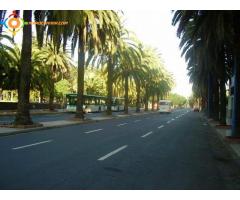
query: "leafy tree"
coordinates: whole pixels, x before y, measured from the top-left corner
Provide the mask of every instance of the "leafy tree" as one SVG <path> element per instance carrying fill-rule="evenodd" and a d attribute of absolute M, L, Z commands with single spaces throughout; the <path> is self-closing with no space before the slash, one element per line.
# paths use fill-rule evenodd
<path fill-rule="evenodd" d="M 171 100 L 174 106 L 180 107 L 184 106 L 187 102 L 187 99 L 185 97 L 175 93 L 171 93 L 168 98 L 170 100 Z"/>

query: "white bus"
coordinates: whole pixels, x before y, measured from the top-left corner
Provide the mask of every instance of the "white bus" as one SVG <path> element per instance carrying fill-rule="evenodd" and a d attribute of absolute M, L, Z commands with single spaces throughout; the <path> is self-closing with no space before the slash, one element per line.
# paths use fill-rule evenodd
<path fill-rule="evenodd" d="M 169 100 L 160 100 L 159 103 L 159 112 L 164 113 L 171 113 L 172 111 L 172 102 Z"/>
<path fill-rule="evenodd" d="M 104 111 L 107 109 L 106 102 L 107 97 L 103 96 L 93 95 L 84 95 L 84 103 L 83 108 L 85 113 L 92 112 L 99 112 Z M 67 104 L 66 110 L 70 112 L 76 112 L 76 110 L 77 94 L 75 93 L 71 94 L 66 94 Z M 124 98 L 114 97 L 112 99 L 112 111 L 123 111 L 124 109 Z"/>

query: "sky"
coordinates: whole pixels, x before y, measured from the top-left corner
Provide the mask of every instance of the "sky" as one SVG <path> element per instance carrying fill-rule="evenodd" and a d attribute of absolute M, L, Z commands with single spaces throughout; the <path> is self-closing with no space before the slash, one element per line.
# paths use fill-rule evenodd
<path fill-rule="evenodd" d="M 133 31 L 141 41 L 145 44 L 149 45 L 158 49 L 161 54 L 165 64 L 166 69 L 172 73 L 174 77 L 176 85 L 172 92 L 174 92 L 186 97 L 191 96 L 192 86 L 189 82 L 189 78 L 187 74 L 185 59 L 181 57 L 181 52 L 179 48 L 179 44 L 180 40 L 176 35 L 176 28 L 171 25 L 172 14 L 170 10 L 134 10 L 123 10 L 124 14 L 124 22 L 127 29 Z"/>

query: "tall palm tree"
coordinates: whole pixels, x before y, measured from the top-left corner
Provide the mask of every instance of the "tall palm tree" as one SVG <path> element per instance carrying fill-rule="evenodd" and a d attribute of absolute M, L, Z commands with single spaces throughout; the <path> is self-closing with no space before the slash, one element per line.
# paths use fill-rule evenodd
<path fill-rule="evenodd" d="M 30 25 L 25 25 L 23 28 L 23 33 L 22 48 L 21 53 L 20 74 L 20 81 L 18 93 L 18 102 L 16 118 L 14 123 L 17 125 L 29 125 L 33 124 L 32 120 L 30 116 L 29 107 L 29 102 L 30 82 L 31 74 L 32 66 L 31 68 L 32 42 L 32 26 Z M 32 17 L 32 11 L 30 10 L 27 10 L 23 11 L 23 20 L 26 21 L 31 21 Z"/>
<path fill-rule="evenodd" d="M 48 33 L 58 49 L 60 45 L 62 41 L 64 49 L 70 37 L 72 41 L 72 51 L 74 52 L 76 46 L 78 43 L 78 86 L 77 105 L 76 118 L 84 119 L 83 106 L 84 79 L 84 69 L 87 65 L 89 59 L 90 60 L 93 54 L 91 53 L 96 53 L 100 50 L 105 49 L 105 44 L 113 39 L 118 37 L 117 30 L 119 26 L 119 18 L 116 12 L 109 10 L 104 11 L 98 10 L 80 10 L 78 11 L 53 11 L 45 13 L 48 17 L 47 21 L 48 20 L 58 19 L 59 20 L 68 21 L 68 25 L 67 28 L 59 27 L 49 27 Z M 44 31 L 40 30 L 39 29 L 40 36 Z M 90 58 L 86 58 L 89 54 Z"/>
<path fill-rule="evenodd" d="M 210 65 L 207 67 L 209 72 L 207 84 L 208 86 L 208 110 L 214 114 L 213 116 L 218 116 L 218 102 L 213 104 L 213 96 L 218 100 L 218 88 L 220 88 L 220 124 L 226 124 L 226 90 L 225 85 L 232 72 L 234 73 L 234 101 L 232 123 L 232 136 L 239 135 L 240 129 L 240 105 L 239 101 L 240 97 L 240 83 L 239 79 L 240 75 L 239 54 L 240 45 L 239 44 L 239 37 L 240 33 L 239 22 L 240 13 L 237 11 L 176 11 L 173 20 L 173 24 L 179 22 L 178 35 L 181 36 L 189 30 L 189 24 L 193 24 L 196 26 L 189 39 L 189 44 L 192 45 L 200 40 L 204 43 L 204 50 L 207 51 L 205 56 L 209 58 L 204 65 Z M 212 86 L 220 82 L 220 84 L 213 89 Z M 217 77 L 217 81 L 213 79 L 212 76 Z M 196 40 L 196 36 L 198 36 L 198 40 Z M 215 84 L 211 84 L 214 80 Z M 232 67 L 235 70 L 231 70 Z"/>
<path fill-rule="evenodd" d="M 123 39 L 119 41 L 119 47 L 116 52 L 118 59 L 117 63 L 118 63 L 116 70 L 115 69 L 114 80 L 115 80 L 119 78 L 123 80 L 124 82 L 124 88 L 125 92 L 124 99 L 124 109 L 126 114 L 128 113 L 129 101 L 129 80 L 134 80 L 134 78 L 137 74 L 137 72 L 141 70 L 141 52 L 139 48 L 138 49 L 138 44 L 135 44 L 135 42 L 133 38 L 131 39 L 127 33 L 123 33 L 122 38 Z"/>

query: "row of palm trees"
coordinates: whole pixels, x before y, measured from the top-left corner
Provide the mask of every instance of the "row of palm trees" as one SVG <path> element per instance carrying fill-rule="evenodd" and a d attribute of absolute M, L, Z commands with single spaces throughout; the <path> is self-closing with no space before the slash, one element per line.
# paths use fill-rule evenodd
<path fill-rule="evenodd" d="M 180 46 L 182 50 L 182 54 L 185 58 L 188 64 L 187 68 L 190 78 L 190 80 L 193 84 L 193 91 L 195 96 L 200 98 L 202 107 L 206 112 L 209 118 L 219 121 L 221 125 L 226 125 L 226 106 L 227 102 L 226 91 L 226 85 L 231 83 L 231 77 L 234 76 L 233 90 L 230 95 L 234 94 L 234 101 L 232 119 L 232 136 L 240 136 L 240 63 L 240 29 L 239 25 L 240 19 L 240 11 L 203 11 L 205 10 L 184 11 L 178 10 L 174 12 L 172 23 L 173 25 L 177 26 L 177 34 L 179 38 L 181 38 Z"/>
<path fill-rule="evenodd" d="M 125 99 L 125 112 L 128 113 L 128 96 L 129 84 L 135 84 L 137 93 L 137 111 L 140 111 L 140 97 L 144 95 L 145 105 L 145 109 L 148 110 L 148 102 L 151 95 L 154 102 L 154 97 L 161 98 L 169 92 L 173 85 L 173 80 L 171 75 L 164 68 L 159 56 L 154 49 L 144 47 L 141 43 L 135 36 L 123 28 L 121 21 L 121 13 L 113 11 L 84 10 L 76 11 L 30 11 L 23 11 L 23 17 L 24 21 L 31 21 L 33 15 L 35 21 L 68 21 L 68 26 L 36 26 L 37 43 L 32 40 L 32 26 L 26 24 L 23 28 L 23 35 L 22 46 L 18 62 L 19 75 L 18 86 L 18 104 L 17 113 L 15 121 L 15 125 L 27 125 L 33 123 L 29 112 L 29 95 L 31 84 L 38 85 L 40 90 L 44 82 L 48 81 L 50 90 L 50 101 L 52 106 L 54 95 L 54 84 L 63 76 L 67 74 L 69 69 L 72 65 L 71 59 L 64 55 L 70 45 L 72 54 L 77 50 L 78 55 L 77 92 L 77 105 L 76 118 L 84 119 L 83 105 L 84 79 L 85 69 L 89 64 L 106 69 L 107 79 L 107 114 L 111 115 L 111 107 L 113 92 L 113 88 L 119 81 L 124 83 Z M 44 78 L 44 74 L 49 74 L 51 79 Z M 6 45 L 6 49 L 11 55 L 12 49 L 8 50 Z"/>

